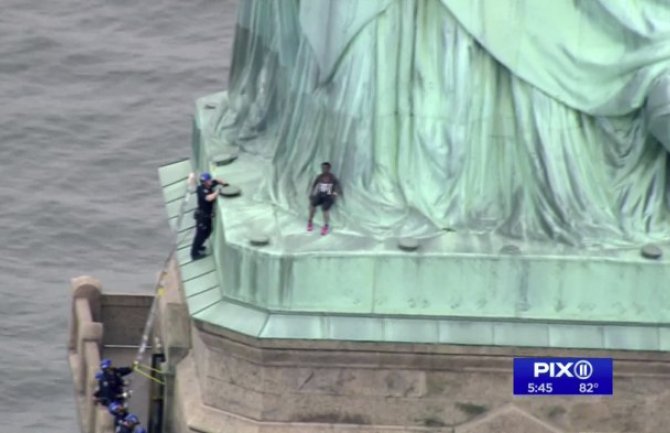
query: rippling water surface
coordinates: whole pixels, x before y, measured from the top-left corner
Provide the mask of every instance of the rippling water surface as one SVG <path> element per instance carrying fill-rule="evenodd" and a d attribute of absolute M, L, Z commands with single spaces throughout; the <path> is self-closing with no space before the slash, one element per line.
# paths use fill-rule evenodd
<path fill-rule="evenodd" d="M 0 0 L 0 343 L 0 432 L 77 433 L 73 389 L 66 358 L 69 278 L 86 273 L 101 279 L 107 291 L 149 292 L 170 245 L 156 167 L 190 155 L 190 119 L 194 99 L 225 88 L 234 29 L 235 0 L 156 0 L 144 2 L 123 0 Z"/>

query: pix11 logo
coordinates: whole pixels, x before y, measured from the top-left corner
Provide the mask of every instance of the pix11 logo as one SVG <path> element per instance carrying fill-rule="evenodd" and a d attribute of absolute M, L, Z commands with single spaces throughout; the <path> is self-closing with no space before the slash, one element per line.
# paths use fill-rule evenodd
<path fill-rule="evenodd" d="M 613 395 L 613 360 L 609 358 L 514 358 L 514 395 Z"/>
<path fill-rule="evenodd" d="M 592 376 L 594 369 L 592 364 L 587 360 L 582 359 L 575 362 L 533 362 L 533 377 L 538 378 L 543 375 L 547 375 L 551 378 L 558 378 L 562 377 L 571 378 L 577 378 L 583 380 L 587 380 Z"/>

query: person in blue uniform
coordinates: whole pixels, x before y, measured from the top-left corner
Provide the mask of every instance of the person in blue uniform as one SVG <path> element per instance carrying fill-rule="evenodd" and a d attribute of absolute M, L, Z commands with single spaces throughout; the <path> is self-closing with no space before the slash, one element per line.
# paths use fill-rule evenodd
<path fill-rule="evenodd" d="M 128 414 L 118 425 L 116 428 L 115 433 L 146 433 L 146 431 L 140 424 L 139 420 L 137 416 L 133 414 Z"/>
<path fill-rule="evenodd" d="M 112 362 L 108 359 L 102 359 L 100 366 L 101 369 L 96 373 L 96 379 L 98 382 L 98 386 L 93 396 L 97 403 L 107 406 L 115 401 L 123 401 L 123 395 L 125 382 L 123 378 L 133 372 L 133 367 L 112 367 Z"/>
<path fill-rule="evenodd" d="M 125 419 L 128 414 L 126 407 L 122 403 L 118 401 L 113 401 L 115 402 L 110 403 L 108 407 L 109 412 L 113 416 L 114 420 L 114 426 L 115 428 Z"/>
<path fill-rule="evenodd" d="M 204 251 L 205 249 L 204 244 L 211 234 L 214 214 L 214 203 L 218 196 L 217 185 L 225 186 L 229 185 L 222 180 L 213 178 L 210 173 L 205 172 L 200 175 L 200 183 L 196 190 L 198 207 L 195 211 L 194 218 L 196 222 L 196 232 L 191 249 L 191 256 L 192 260 L 197 260 L 205 257 Z"/>

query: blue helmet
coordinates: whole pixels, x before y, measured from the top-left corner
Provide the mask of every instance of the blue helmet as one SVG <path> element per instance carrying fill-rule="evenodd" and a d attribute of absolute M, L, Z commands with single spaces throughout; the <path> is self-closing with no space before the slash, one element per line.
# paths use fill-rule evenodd
<path fill-rule="evenodd" d="M 202 172 L 200 176 L 200 181 L 203 182 L 204 182 L 212 180 L 212 176 L 211 175 L 209 172 Z"/>
<path fill-rule="evenodd" d="M 132 414 L 128 414 L 125 418 L 124 421 L 129 422 L 127 423 L 137 424 L 139 423 L 139 419 L 136 415 Z"/>
<path fill-rule="evenodd" d="M 102 369 L 106 369 L 111 367 L 112 363 L 110 359 L 103 359 L 100 364 L 100 368 Z"/>
<path fill-rule="evenodd" d="M 117 412 L 123 409 L 123 405 L 120 403 L 115 401 L 115 402 L 110 403 L 108 407 L 109 411 L 113 413 Z"/>

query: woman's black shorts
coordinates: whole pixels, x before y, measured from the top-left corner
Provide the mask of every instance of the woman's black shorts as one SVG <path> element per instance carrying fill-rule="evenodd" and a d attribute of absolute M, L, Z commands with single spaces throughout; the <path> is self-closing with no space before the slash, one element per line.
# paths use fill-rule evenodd
<path fill-rule="evenodd" d="M 310 201 L 312 206 L 316 207 L 321 206 L 323 211 L 328 211 L 334 203 L 334 199 L 332 195 L 324 194 L 318 194 L 311 197 Z"/>

